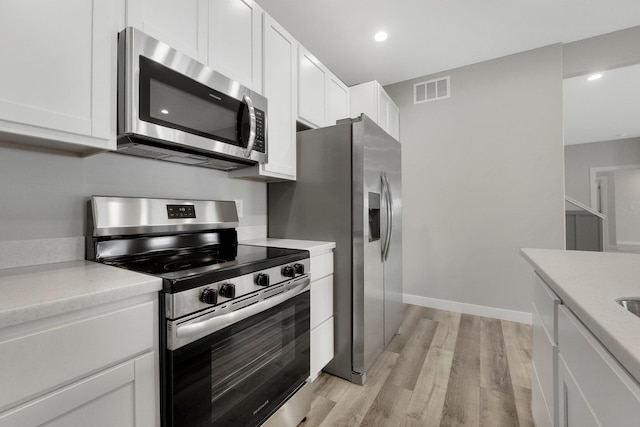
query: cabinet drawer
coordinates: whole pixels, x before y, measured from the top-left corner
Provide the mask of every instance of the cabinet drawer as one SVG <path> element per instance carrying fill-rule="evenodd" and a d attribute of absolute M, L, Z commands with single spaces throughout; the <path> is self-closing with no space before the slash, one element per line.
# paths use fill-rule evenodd
<path fill-rule="evenodd" d="M 332 317 L 311 331 L 310 339 L 311 352 L 310 357 L 310 372 L 312 381 L 316 378 L 318 373 L 331 361 L 334 356 L 334 326 L 333 317 Z"/>
<path fill-rule="evenodd" d="M 558 344 L 557 327 L 557 313 L 558 305 L 562 302 L 555 294 L 537 274 L 535 275 L 534 296 L 534 303 L 542 321 L 544 327 L 554 343 Z"/>
<path fill-rule="evenodd" d="M 310 329 L 312 330 L 333 315 L 333 274 L 311 283 L 311 298 Z"/>
<path fill-rule="evenodd" d="M 565 306 L 560 306 L 558 318 L 558 336 L 560 353 L 570 371 L 577 386 L 581 391 L 586 401 L 602 426 L 628 426 L 631 420 L 640 420 L 640 388 L 637 384 L 599 342 Z"/>
<path fill-rule="evenodd" d="M 0 377 L 3 383 L 0 389 L 0 411 L 69 383 L 149 349 L 153 348 L 155 311 L 154 302 L 150 301 L 109 312 L 89 316 L 48 328 L 42 328 L 23 335 L 6 339 L 0 342 Z"/>
<path fill-rule="evenodd" d="M 544 405 L 552 420 L 556 418 L 557 408 L 556 382 L 557 374 L 558 346 L 553 342 L 544 327 L 539 314 L 534 307 L 533 316 L 533 353 L 532 357 L 533 367 L 533 372 L 537 375 L 536 384 L 532 378 L 532 384 L 534 388 L 539 385 L 540 389 L 539 391 L 544 401 Z"/>
<path fill-rule="evenodd" d="M 328 253 L 319 255 L 311 257 L 310 261 L 311 277 L 311 281 L 314 281 L 328 275 L 333 274 L 334 266 L 333 264 L 334 260 L 333 251 Z"/>

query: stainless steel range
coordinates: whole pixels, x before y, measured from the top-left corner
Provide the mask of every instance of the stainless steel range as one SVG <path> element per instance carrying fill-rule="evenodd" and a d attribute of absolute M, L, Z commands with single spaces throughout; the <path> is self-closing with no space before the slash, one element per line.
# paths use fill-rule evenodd
<path fill-rule="evenodd" d="M 161 297 L 161 402 L 163 426 L 257 426 L 262 425 L 295 426 L 305 417 L 310 407 L 311 392 L 309 384 L 309 312 L 310 304 L 308 251 L 237 244 L 238 218 L 234 202 L 93 196 L 88 203 L 87 259 L 163 278 Z"/>

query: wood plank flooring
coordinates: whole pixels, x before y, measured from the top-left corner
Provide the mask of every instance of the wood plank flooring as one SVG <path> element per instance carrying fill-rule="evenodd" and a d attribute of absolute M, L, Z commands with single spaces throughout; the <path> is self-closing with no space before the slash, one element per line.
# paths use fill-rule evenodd
<path fill-rule="evenodd" d="M 412 427 L 440 426 L 533 427 L 530 408 L 531 390 L 531 351 L 532 331 L 529 325 L 405 304 L 402 333 L 396 336 L 374 365 L 363 387 L 323 372 L 313 383 L 314 397 L 310 413 L 301 427 L 374 426 Z"/>

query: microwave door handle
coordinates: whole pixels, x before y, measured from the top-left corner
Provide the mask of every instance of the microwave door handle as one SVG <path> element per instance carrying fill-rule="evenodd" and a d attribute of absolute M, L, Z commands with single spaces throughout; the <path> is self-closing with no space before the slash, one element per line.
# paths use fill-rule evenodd
<path fill-rule="evenodd" d="M 249 134 L 248 143 L 246 148 L 244 152 L 245 157 L 250 157 L 253 147 L 255 143 L 256 133 L 256 116 L 255 111 L 252 100 L 248 95 L 244 95 L 243 98 L 244 103 L 246 104 L 249 112 L 250 130 Z"/>

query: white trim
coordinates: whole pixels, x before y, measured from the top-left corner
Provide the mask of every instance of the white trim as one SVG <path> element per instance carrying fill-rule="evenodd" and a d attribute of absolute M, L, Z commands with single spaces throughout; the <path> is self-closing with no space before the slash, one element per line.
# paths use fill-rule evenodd
<path fill-rule="evenodd" d="M 592 209 L 596 210 L 598 209 L 597 202 L 597 190 L 596 177 L 597 173 L 602 172 L 633 169 L 640 169 L 640 165 L 624 165 L 620 166 L 614 166 L 592 167 L 590 169 L 590 202 Z"/>
<path fill-rule="evenodd" d="M 528 312 L 523 312 L 486 306 L 465 303 L 438 299 L 408 294 L 403 294 L 403 302 L 426 307 L 469 314 L 522 323 L 532 325 L 532 313 Z"/>

